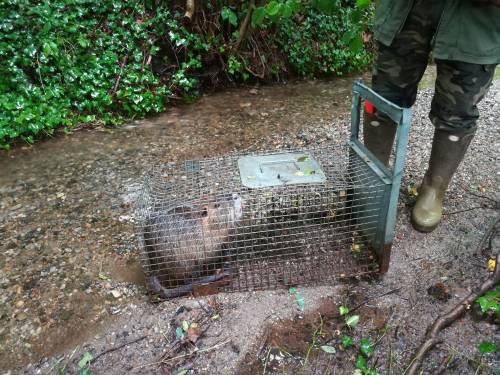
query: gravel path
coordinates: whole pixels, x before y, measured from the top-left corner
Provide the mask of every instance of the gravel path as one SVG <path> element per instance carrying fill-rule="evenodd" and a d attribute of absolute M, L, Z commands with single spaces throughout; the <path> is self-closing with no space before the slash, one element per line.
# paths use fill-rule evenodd
<path fill-rule="evenodd" d="M 88 350 L 93 355 L 141 337 L 146 338 L 100 357 L 89 369 L 96 374 L 153 373 L 173 334 L 170 321 L 178 316 L 180 306 L 186 305 L 195 311 L 201 308 L 188 298 L 152 306 L 145 298 L 130 220 L 130 206 L 139 185 L 141 173 L 152 160 L 175 160 L 221 154 L 234 150 L 253 150 L 308 146 L 330 142 L 342 143 L 348 135 L 349 79 L 329 82 L 309 82 L 280 86 L 237 90 L 204 98 L 195 105 L 175 109 L 162 116 L 114 131 L 99 129 L 41 143 L 34 148 L 20 149 L 0 157 L 0 195 L 0 324 L 0 372 L 44 373 L 49 369 L 65 368 L 69 373 L 76 371 L 78 362 Z M 500 81 L 496 81 L 482 104 L 479 130 L 447 196 L 443 223 L 433 233 L 425 235 L 412 230 L 408 220 L 412 198 L 408 193 L 408 186 L 419 183 L 428 159 L 433 128 L 428 119 L 432 89 L 421 90 L 414 108 L 414 118 L 400 200 L 400 206 L 390 271 L 382 280 L 350 286 L 299 288 L 306 301 L 306 312 L 315 311 L 325 300 L 342 301 L 355 292 L 369 298 L 399 287 L 399 292 L 375 300 L 372 304 L 386 312 L 391 341 L 384 340 L 378 348 L 380 372 L 384 373 L 389 345 L 394 358 L 393 371 L 399 374 L 424 333 L 425 327 L 440 313 L 457 302 L 478 279 L 486 276 L 484 254 L 474 254 L 474 248 L 489 222 L 499 212 L 490 199 L 499 200 L 500 171 L 498 164 L 500 145 Z M 203 300 L 211 306 L 212 320 L 198 346 L 208 349 L 220 344 L 216 349 L 201 353 L 187 365 L 199 374 L 234 373 L 262 344 L 262 336 L 269 324 L 300 314 L 293 298 L 284 291 L 225 294 Z M 470 358 L 477 358 L 477 342 L 495 339 L 495 326 L 466 317 L 445 332 L 442 352 L 456 354 L 457 362 L 453 373 L 471 373 Z M 452 293 L 449 301 L 439 301 L 428 295 L 427 288 L 441 281 Z M 361 335 L 370 328 L 369 323 L 358 328 Z M 483 359 L 490 366 L 496 358 L 490 356 Z M 441 357 L 431 357 L 429 366 L 440 361 Z M 470 193 L 486 195 L 492 199 L 481 198 Z"/>

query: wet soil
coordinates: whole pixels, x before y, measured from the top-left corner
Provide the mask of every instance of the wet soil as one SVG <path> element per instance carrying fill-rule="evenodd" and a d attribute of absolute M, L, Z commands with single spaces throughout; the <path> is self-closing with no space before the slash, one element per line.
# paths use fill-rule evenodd
<path fill-rule="evenodd" d="M 500 121 L 500 81 L 495 81 L 493 88 L 481 104 L 480 128 L 447 196 L 443 224 L 432 234 L 417 233 L 410 227 L 408 217 L 413 200 L 407 189 L 421 180 L 429 155 L 433 127 L 427 118 L 432 94 L 430 89 L 422 90 L 417 101 L 401 192 L 399 212 L 390 270 L 383 279 L 353 284 L 299 289 L 306 301 L 306 312 L 299 311 L 293 297 L 285 291 L 223 294 L 216 296 L 221 312 L 196 344 L 203 352 L 160 366 L 158 361 L 173 342 L 171 320 L 182 306 L 196 302 L 188 298 L 152 305 L 147 300 L 133 230 L 131 207 L 140 186 L 144 171 L 153 163 L 219 155 L 229 152 L 309 146 L 331 142 L 343 143 L 349 135 L 350 90 L 352 78 L 330 81 L 317 81 L 233 90 L 204 97 L 197 104 L 175 108 L 156 118 L 131 123 L 121 128 L 85 130 L 0 154 L 0 372 L 46 373 L 65 366 L 63 372 L 74 373 L 83 354 L 88 351 L 94 356 L 143 336 L 144 340 L 120 348 L 102 356 L 89 369 L 96 374 L 149 373 L 175 373 L 184 368 L 195 374 L 236 373 L 251 365 L 262 370 L 270 331 L 274 336 L 272 343 L 296 349 L 297 353 L 284 372 L 294 374 L 304 356 L 300 353 L 320 311 L 333 329 L 338 319 L 333 312 L 340 303 L 356 303 L 349 299 L 354 292 L 367 298 L 379 296 L 396 288 L 399 292 L 374 299 L 359 313 L 361 322 L 353 336 L 378 338 L 379 331 L 369 314 L 380 314 L 389 330 L 377 347 L 377 369 L 381 372 L 401 373 L 424 333 L 427 324 L 452 305 L 482 278 L 487 277 L 485 263 L 491 250 L 477 253 L 474 246 L 498 210 L 500 176 L 498 172 Z M 478 368 L 477 344 L 481 341 L 495 341 L 497 327 L 486 322 L 474 322 L 468 315 L 444 333 L 441 353 L 430 358 L 427 365 L 430 370 L 452 355 L 455 366 L 449 373 L 471 373 Z M 439 282 L 449 289 L 449 300 L 440 300 L 428 294 L 429 287 Z M 312 369 L 328 369 L 331 358 L 314 348 L 311 358 L 319 358 Z M 498 364 L 498 359 L 491 355 L 479 359 L 485 374 Z M 352 352 L 337 351 L 346 362 L 345 369 L 353 367 Z M 289 327 L 294 327 L 298 340 L 284 337 Z M 273 371 L 281 371 L 280 363 L 273 363 Z"/>

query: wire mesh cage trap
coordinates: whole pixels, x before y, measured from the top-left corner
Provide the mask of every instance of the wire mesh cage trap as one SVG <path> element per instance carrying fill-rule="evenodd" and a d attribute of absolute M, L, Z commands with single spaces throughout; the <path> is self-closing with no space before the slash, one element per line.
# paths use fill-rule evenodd
<path fill-rule="evenodd" d="M 163 298 L 172 298 L 191 293 L 205 294 L 220 291 L 241 291 L 327 283 L 339 279 L 387 272 L 394 230 L 396 209 L 410 121 L 410 111 L 396 106 L 376 94 L 359 82 L 353 85 L 353 99 L 351 115 L 351 139 L 343 146 L 328 145 L 314 148 L 247 155 L 232 155 L 218 158 L 158 165 L 148 171 L 137 207 L 136 233 L 141 249 L 141 259 L 151 292 Z M 382 113 L 392 119 L 397 127 L 394 163 L 391 170 L 380 162 L 358 141 L 361 101 L 368 100 Z"/>

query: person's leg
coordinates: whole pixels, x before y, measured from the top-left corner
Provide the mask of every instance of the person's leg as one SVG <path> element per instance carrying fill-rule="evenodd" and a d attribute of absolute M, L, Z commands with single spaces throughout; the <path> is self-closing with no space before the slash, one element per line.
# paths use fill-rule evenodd
<path fill-rule="evenodd" d="M 494 75 L 495 65 L 482 65 L 451 61 L 437 60 L 437 74 L 436 87 L 429 117 L 435 126 L 435 130 L 428 170 L 424 177 L 416 204 L 412 212 L 412 223 L 416 229 L 425 232 L 431 231 L 437 226 L 441 219 L 443 198 L 453 175 L 458 167 L 476 131 L 476 123 L 479 116 L 477 105 L 487 92 L 490 86 Z"/>
<path fill-rule="evenodd" d="M 444 6 L 444 2 L 439 0 L 417 0 L 414 5 L 401 31 L 390 46 L 378 45 L 378 54 L 374 66 L 372 78 L 372 89 L 385 98 L 402 107 L 411 107 L 416 99 L 418 84 L 426 68 L 431 48 L 431 42 Z M 393 123 L 382 114 L 378 114 L 376 110 L 372 113 L 365 111 L 364 122 L 364 145 L 377 156 L 382 163 L 388 164 L 396 129 Z"/>

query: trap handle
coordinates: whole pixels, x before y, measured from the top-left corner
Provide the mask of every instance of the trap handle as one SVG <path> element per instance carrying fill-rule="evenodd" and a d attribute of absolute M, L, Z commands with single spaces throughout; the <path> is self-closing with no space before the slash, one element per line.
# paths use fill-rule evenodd
<path fill-rule="evenodd" d="M 384 98 L 368 87 L 363 84 L 359 79 L 353 84 L 351 115 L 351 141 L 360 144 L 359 139 L 361 108 L 361 101 L 365 100 L 375 107 L 377 111 L 382 113 L 392 120 L 397 128 L 396 133 L 396 137 L 395 158 L 393 167 L 390 170 L 377 159 L 362 144 L 361 147 L 371 155 L 381 169 L 393 176 L 401 174 L 404 166 L 404 162 L 411 120 L 411 109 L 400 107 Z"/>
<path fill-rule="evenodd" d="M 351 128 L 350 147 L 365 163 L 366 167 L 371 169 L 384 183 L 386 187 L 378 221 L 376 238 L 373 246 L 378 258 L 380 272 L 384 274 L 388 270 L 395 226 L 400 188 L 405 159 L 411 120 L 411 110 L 407 108 L 402 108 L 387 100 L 366 86 L 360 81 L 356 81 L 353 86 L 352 95 L 353 95 L 351 111 Z M 369 102 L 367 110 L 373 110 L 372 106 L 392 120 L 396 126 L 395 155 L 393 166 L 389 168 L 377 159 L 359 140 L 361 105 L 362 99 Z"/>

